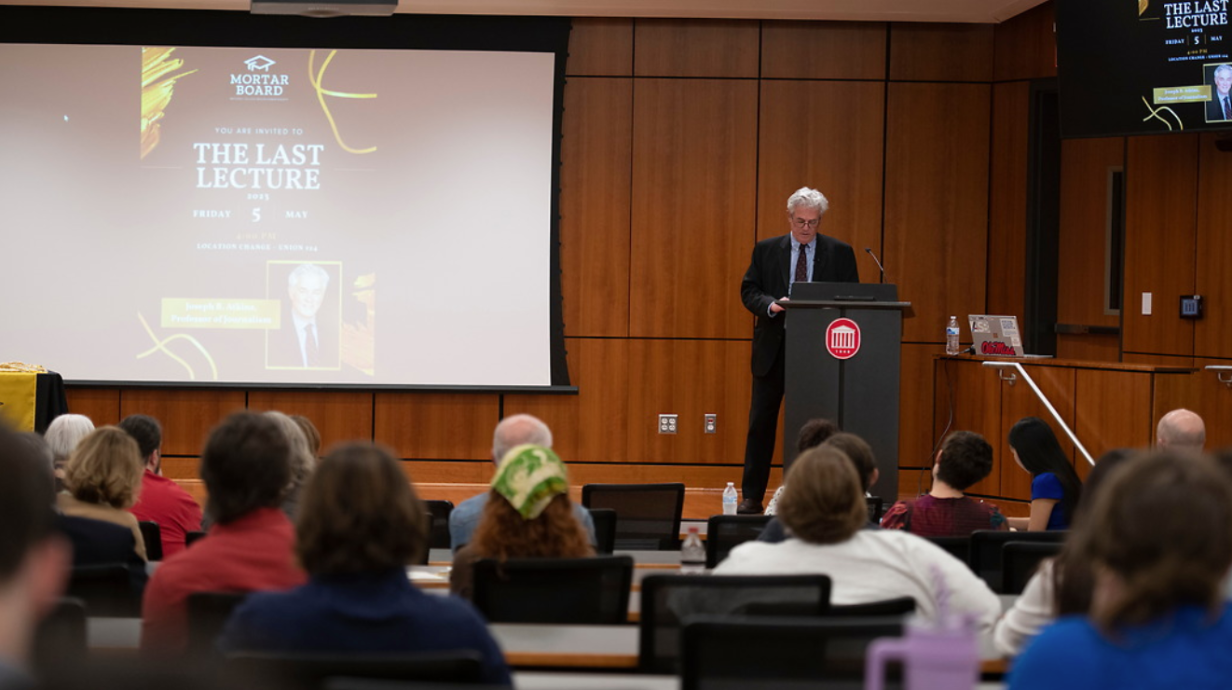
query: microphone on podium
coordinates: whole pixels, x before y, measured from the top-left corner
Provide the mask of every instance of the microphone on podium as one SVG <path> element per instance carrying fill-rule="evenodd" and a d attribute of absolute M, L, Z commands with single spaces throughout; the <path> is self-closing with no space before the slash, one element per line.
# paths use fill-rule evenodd
<path fill-rule="evenodd" d="M 876 255 L 870 247 L 865 247 L 865 251 L 870 255 L 878 267 L 880 271 L 880 278 L 879 282 L 884 284 L 885 271 L 884 267 Z"/>

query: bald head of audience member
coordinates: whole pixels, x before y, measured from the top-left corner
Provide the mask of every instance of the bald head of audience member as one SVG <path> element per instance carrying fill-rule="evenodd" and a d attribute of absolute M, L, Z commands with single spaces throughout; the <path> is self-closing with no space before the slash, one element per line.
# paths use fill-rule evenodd
<path fill-rule="evenodd" d="M 541 420 L 529 414 L 516 414 L 505 418 L 499 422 L 494 431 L 492 454 L 493 461 L 498 465 L 507 453 L 512 449 L 518 446 L 529 444 L 551 448 L 553 441 L 552 433 L 546 424 Z"/>
<path fill-rule="evenodd" d="M 1156 436 L 1158 447 L 1172 450 L 1201 452 L 1205 444 L 1205 426 L 1201 416 L 1184 408 L 1171 411 L 1164 415 L 1158 423 Z"/>
<path fill-rule="evenodd" d="M 45 455 L 17 434 L 0 425 L 0 475 L 5 478 L 0 484 L 0 524 L 4 524 L 4 538 L 0 540 L 0 666 L 21 673 L 28 669 L 34 632 L 39 621 L 54 605 L 64 589 L 71 563 L 70 546 L 56 533 L 53 513 L 54 485 L 51 469 Z"/>

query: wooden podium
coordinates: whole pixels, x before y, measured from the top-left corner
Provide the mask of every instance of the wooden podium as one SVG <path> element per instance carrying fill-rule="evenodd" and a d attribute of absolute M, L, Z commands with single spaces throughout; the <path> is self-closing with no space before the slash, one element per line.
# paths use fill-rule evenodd
<path fill-rule="evenodd" d="M 870 492 L 891 502 L 898 498 L 898 445 L 900 366 L 903 312 L 911 303 L 897 301 L 897 286 L 889 284 L 823 283 L 795 283 L 790 300 L 777 302 L 787 309 L 786 336 L 784 468 L 788 468 L 797 453 L 791 440 L 806 421 L 819 416 L 833 420 L 843 430 L 860 436 L 871 445 L 881 475 Z"/>

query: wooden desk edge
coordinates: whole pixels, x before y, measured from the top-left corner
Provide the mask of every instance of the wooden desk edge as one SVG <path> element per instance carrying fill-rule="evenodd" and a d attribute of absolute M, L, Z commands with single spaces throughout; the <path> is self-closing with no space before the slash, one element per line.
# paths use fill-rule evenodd
<path fill-rule="evenodd" d="M 636 655 L 618 654 L 581 654 L 530 652 L 505 652 L 506 663 L 514 667 L 545 667 L 578 668 L 629 669 L 638 667 L 638 659 Z"/>

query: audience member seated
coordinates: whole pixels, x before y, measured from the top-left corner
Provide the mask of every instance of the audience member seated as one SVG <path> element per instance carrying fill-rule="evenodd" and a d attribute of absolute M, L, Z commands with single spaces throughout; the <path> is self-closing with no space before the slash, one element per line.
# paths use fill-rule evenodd
<path fill-rule="evenodd" d="M 1232 673 L 1232 605 L 1224 601 L 1223 581 L 1232 565 L 1232 483 L 1209 459 L 1192 453 L 1163 451 L 1134 457 L 1112 473 L 1090 507 L 1090 513 L 1070 537 L 1075 555 L 1089 562 L 1095 581 L 1089 616 L 1068 616 L 1041 631 L 1016 661 L 1008 683 L 1011 690 L 1022 688 L 1149 690 L 1179 688 L 1194 690 L 1227 688 Z"/>
<path fill-rule="evenodd" d="M 1012 606 L 997 623 L 994 632 L 994 640 L 998 650 L 1008 656 L 1016 656 L 1041 629 L 1055 621 L 1058 616 L 1087 615 L 1090 611 L 1094 577 L 1088 561 L 1076 553 L 1071 541 L 1056 558 L 1043 561 Z M 1100 492 L 1112 470 L 1127 461 L 1133 454 L 1128 449 L 1114 449 L 1101 456 L 1087 478 L 1081 498 L 1075 512 L 1073 526 L 1076 530 L 1087 520 L 1091 505 Z"/>
<path fill-rule="evenodd" d="M 926 537 L 966 536 L 977 530 L 1008 530 L 1007 521 L 996 506 L 965 496 L 964 491 L 989 475 L 993 466 L 993 450 L 981 435 L 968 431 L 958 431 L 949 435 L 936 455 L 932 471 L 933 481 L 929 493 L 914 500 L 900 501 L 891 506 L 881 521 L 882 528 L 903 530 Z"/>
<path fill-rule="evenodd" d="M 206 511 L 214 523 L 206 537 L 159 565 L 147 587 L 143 603 L 142 649 L 154 655 L 170 656 L 182 653 L 187 645 L 187 597 L 194 592 L 284 590 L 303 584 L 306 577 L 295 562 L 293 526 L 279 507 L 291 476 L 291 449 L 285 433 L 271 417 L 250 413 L 235 413 L 211 431 L 202 453 L 199 472 L 208 492 Z"/>
<path fill-rule="evenodd" d="M 94 424 L 87 416 L 78 414 L 63 414 L 52 420 L 45 433 L 44 437 L 53 455 L 53 465 L 56 481 L 57 492 L 63 489 L 62 481 L 64 474 L 64 467 L 70 454 L 81 440 L 95 430 Z"/>
<path fill-rule="evenodd" d="M 1012 455 L 1017 464 L 1032 475 L 1030 514 L 1028 518 L 1008 517 L 1009 524 L 1013 529 L 1035 531 L 1068 529 L 1081 492 L 1081 482 L 1068 457 L 1062 449 L 1051 427 L 1040 418 L 1026 417 L 1017 422 L 1010 430 L 1008 437 Z"/>
<path fill-rule="evenodd" d="M 315 468 L 315 455 L 300 425 L 287 415 L 277 411 L 268 411 L 263 414 L 276 422 L 289 441 L 291 452 L 291 480 L 286 490 L 282 505 L 283 511 L 292 522 L 298 518 L 298 507 L 302 488 Z"/>
<path fill-rule="evenodd" d="M 129 434 L 138 444 L 140 454 L 145 460 L 140 496 L 130 510 L 139 521 L 152 521 L 159 525 L 164 559 L 177 554 L 185 548 L 185 536 L 187 532 L 197 530 L 202 520 L 201 509 L 195 500 L 175 482 L 161 476 L 161 451 L 162 431 L 157 419 L 144 415 L 130 415 L 120 422 L 119 427 Z"/>
<path fill-rule="evenodd" d="M 819 446 L 840 430 L 833 421 L 823 418 L 814 418 L 806 422 L 801 428 L 797 440 L 797 455 L 809 449 Z M 777 515 L 777 504 L 785 488 L 781 484 L 776 490 L 766 507 L 764 515 Z"/>
<path fill-rule="evenodd" d="M 290 415 L 291 419 L 299 426 L 308 444 L 309 451 L 311 456 L 314 460 L 320 456 L 322 440 L 318 430 L 308 417 L 301 415 Z"/>
<path fill-rule="evenodd" d="M 48 508 L 54 499 L 54 480 L 48 461 L 34 445 L 0 423 L 0 519 L 4 526 L 4 538 L 0 540 L 0 688 L 35 688 L 34 679 L 29 675 L 34 635 L 39 622 L 55 605 L 65 588 L 71 555 L 69 545 L 55 533 L 52 511 Z"/>
<path fill-rule="evenodd" d="M 297 555 L 310 576 L 309 583 L 287 592 L 253 594 L 233 613 L 218 644 L 223 651 L 260 651 L 384 654 L 475 649 L 484 657 L 487 684 L 510 685 L 511 677 L 501 652 L 474 607 L 458 598 L 427 595 L 411 585 L 404 569 L 428 548 L 429 516 L 395 460 L 383 450 L 368 444 L 347 444 L 325 458 L 304 487 L 297 529 Z"/>
<path fill-rule="evenodd" d="M 568 558 L 594 555 L 594 550 L 581 523 L 575 518 L 572 504 L 568 497 L 568 480 L 564 464 L 549 447 L 522 445 L 511 449 L 503 459 L 492 481 L 492 489 L 472 541 L 455 554 L 451 576 L 451 592 L 469 598 L 471 594 L 473 563 L 484 558 L 503 560 L 514 558 Z"/>
<path fill-rule="evenodd" d="M 1180 452 L 1189 452 L 1202 453 L 1206 438 L 1204 421 L 1199 415 L 1189 410 L 1181 408 L 1169 412 L 1162 417 L 1157 425 L 1156 436 L 1156 443 L 1159 448 Z"/>
<path fill-rule="evenodd" d="M 999 598 L 962 562 L 926 540 L 899 531 L 864 529 L 868 521 L 867 505 L 860 479 L 851 461 L 840 451 L 824 444 L 799 456 L 790 468 L 778 515 L 795 537 L 781 543 L 748 542 L 736 547 L 714 571 L 716 575 L 800 574 L 815 573 L 828 575 L 832 580 L 831 602 L 840 605 L 866 603 L 901 597 L 912 597 L 922 618 L 935 620 L 945 605 L 950 613 L 970 615 L 982 630 L 991 627 L 1001 610 Z"/>
<path fill-rule="evenodd" d="M 872 449 L 863 439 L 853 433 L 837 432 L 827 436 L 819 446 L 832 447 L 843 453 L 852 463 L 861 479 L 862 491 L 867 498 L 870 486 L 876 482 L 879 475 Z M 758 541 L 770 543 L 778 543 L 790 538 L 788 532 L 781 521 L 776 517 L 770 520 L 758 537 Z M 870 520 L 864 527 L 870 529 L 879 529 L 879 525 Z M 801 443 L 805 441 L 807 425 L 801 434 Z M 810 434 L 809 439 L 816 438 L 816 434 Z M 823 422 L 828 420 L 813 420 Z M 801 453 L 809 449 L 804 448 Z"/>
<path fill-rule="evenodd" d="M 552 434 L 547 425 L 536 417 L 526 414 L 517 414 L 505 418 L 497 424 L 493 437 L 492 456 L 494 464 L 498 466 L 502 458 L 514 447 L 529 444 L 551 448 L 553 440 Z M 451 547 L 455 553 L 469 542 L 483 514 L 490 492 L 484 492 L 461 502 L 450 512 L 449 523 Z M 588 510 L 579 504 L 573 504 L 573 514 L 586 530 L 591 544 L 595 544 L 593 520 Z"/>
<path fill-rule="evenodd" d="M 107 522 L 129 529 L 133 535 L 135 552 L 142 560 L 146 559 L 144 542 L 136 517 L 128 511 L 136 500 L 141 488 L 143 464 L 137 443 L 125 432 L 117 427 L 109 426 L 96 429 L 80 442 L 70 456 L 65 469 L 64 483 L 67 491 L 58 495 L 56 504 L 63 515 Z"/>

